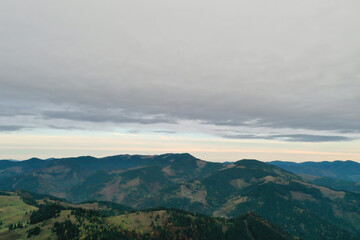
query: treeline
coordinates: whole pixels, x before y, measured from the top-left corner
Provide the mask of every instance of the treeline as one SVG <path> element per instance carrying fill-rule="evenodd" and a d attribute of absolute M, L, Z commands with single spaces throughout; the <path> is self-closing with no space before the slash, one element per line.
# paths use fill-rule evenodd
<path fill-rule="evenodd" d="M 41 231 L 40 227 L 38 226 L 35 227 L 30 229 L 26 232 L 28 233 L 27 238 L 29 238 L 33 236 L 34 235 L 39 235 Z"/>
<path fill-rule="evenodd" d="M 79 234 L 80 232 L 79 227 L 80 225 L 73 224 L 69 219 L 64 220 L 66 221 L 60 223 L 56 222 L 55 223 L 53 228 L 53 232 L 55 232 L 58 237 L 59 240 L 74 240 L 79 239 Z"/>
<path fill-rule="evenodd" d="M 9 230 L 13 230 L 19 228 L 23 228 L 24 226 L 22 222 L 19 222 L 15 224 L 9 224 L 8 228 Z"/>
<path fill-rule="evenodd" d="M 47 220 L 51 218 L 56 217 L 60 215 L 61 210 L 64 210 L 65 208 L 59 205 L 55 204 L 50 204 L 48 205 L 39 205 L 39 209 L 36 211 L 32 212 L 31 216 L 30 217 L 30 224 L 35 224 L 42 221 Z"/>
<path fill-rule="evenodd" d="M 150 230 L 141 228 L 134 230 L 126 229 L 120 224 L 117 225 L 108 223 L 106 216 L 95 210 L 91 210 L 80 208 L 66 208 L 57 204 L 52 203 L 47 205 L 42 204 L 38 205 L 38 210 L 32 211 L 29 220 L 25 224 L 36 224 L 42 222 L 46 225 L 46 220 L 59 217 L 62 210 L 70 210 L 65 221 L 63 217 L 61 222 L 55 222 L 52 226 L 52 232 L 56 235 L 59 240 L 75 240 L 79 239 L 90 240 L 124 239 L 122 240 L 185 240 L 191 239 L 204 240 L 251 240 L 255 239 L 260 240 L 287 240 L 292 239 L 289 235 L 283 234 L 280 229 L 273 226 L 265 220 L 253 214 L 248 214 L 242 217 L 231 219 L 216 218 L 187 212 L 182 210 L 162 208 L 150 209 L 141 211 L 129 210 L 145 217 L 152 213 L 151 218 Z M 37 225 L 27 230 L 27 237 L 30 238 L 41 234 L 41 226 Z M 9 230 L 20 228 L 27 226 L 20 222 L 9 225 Z"/>
<path fill-rule="evenodd" d="M 287 240 L 292 238 L 289 235 L 282 233 L 280 229 L 274 228 L 264 220 L 253 214 L 249 214 L 239 218 L 226 220 L 201 215 L 197 216 L 180 210 L 173 211 L 167 210 L 165 222 L 161 222 L 159 217 L 152 218 L 151 231 L 145 233 L 141 231 L 137 231 L 125 229 L 119 225 L 108 225 L 102 216 L 92 210 L 76 209 L 71 212 L 77 219 L 79 223 L 72 223 L 69 218 L 63 222 L 54 224 L 53 230 L 60 240 L 67 239 L 77 239 L 94 240 L 101 239 L 146 240 L 167 240 L 180 239 L 185 240 L 189 239 L 206 240 L 251 240 L 255 239 L 260 240 Z"/>

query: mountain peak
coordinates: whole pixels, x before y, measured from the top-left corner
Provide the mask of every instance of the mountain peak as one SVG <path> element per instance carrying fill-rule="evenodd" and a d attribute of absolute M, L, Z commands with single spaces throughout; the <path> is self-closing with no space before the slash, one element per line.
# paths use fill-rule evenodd
<path fill-rule="evenodd" d="M 239 165 L 256 166 L 269 166 L 269 165 L 265 163 L 255 159 L 241 159 L 243 160 L 239 160 L 234 163 L 234 164 Z"/>
<path fill-rule="evenodd" d="M 31 158 L 25 161 L 41 161 L 43 160 L 35 157 L 34 157 L 32 158 Z"/>
<path fill-rule="evenodd" d="M 189 153 L 165 153 L 167 154 L 162 154 L 159 156 L 166 157 L 184 157 L 191 158 L 195 158 L 194 156 Z"/>

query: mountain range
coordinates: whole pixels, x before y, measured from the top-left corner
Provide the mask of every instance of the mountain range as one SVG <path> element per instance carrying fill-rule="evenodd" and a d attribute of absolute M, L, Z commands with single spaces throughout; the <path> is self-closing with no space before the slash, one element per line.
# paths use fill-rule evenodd
<path fill-rule="evenodd" d="M 242 160 L 232 163 L 216 163 L 204 161 L 187 154 L 164 154 L 151 156 L 147 155 L 121 155 L 102 158 L 84 157 L 43 160 L 35 158 L 20 162 L 0 161 L 0 185 L 2 190 L 13 191 L 21 189 L 39 193 L 52 195 L 76 203 L 87 201 L 102 201 L 113 202 L 137 209 L 145 209 L 162 206 L 168 208 L 175 208 L 212 217 L 231 218 L 242 216 L 250 212 L 262 217 L 294 236 L 306 239 L 360 239 L 360 195 L 347 191 L 339 191 L 328 187 L 317 185 L 302 177 L 276 166 L 255 160 Z"/>
<path fill-rule="evenodd" d="M 348 160 L 349 161 L 335 161 L 331 162 L 327 161 L 321 162 L 306 162 L 298 163 L 292 162 L 274 161 L 269 163 L 296 174 L 301 176 L 311 182 L 315 184 L 324 186 L 332 188 L 338 190 L 343 190 L 360 193 L 360 164 L 356 162 Z"/>

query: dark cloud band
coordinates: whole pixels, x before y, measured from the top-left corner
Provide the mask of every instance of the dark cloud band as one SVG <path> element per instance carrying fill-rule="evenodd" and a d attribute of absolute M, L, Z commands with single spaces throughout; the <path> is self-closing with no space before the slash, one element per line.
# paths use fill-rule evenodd
<path fill-rule="evenodd" d="M 291 142 L 332 142 L 345 141 L 349 141 L 353 140 L 353 138 L 342 136 L 333 136 L 317 135 L 301 134 L 271 135 L 264 136 L 258 135 L 252 135 L 246 134 L 242 135 L 237 134 L 239 135 L 228 135 L 222 136 L 226 138 L 237 139 L 258 139 L 277 140 Z"/>

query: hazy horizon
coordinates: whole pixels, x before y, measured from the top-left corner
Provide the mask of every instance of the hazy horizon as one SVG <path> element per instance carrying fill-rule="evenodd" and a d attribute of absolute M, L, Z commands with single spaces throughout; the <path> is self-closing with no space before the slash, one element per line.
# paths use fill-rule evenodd
<path fill-rule="evenodd" d="M 130 155 L 151 156 L 156 156 L 170 154 L 189 154 L 201 160 L 211 162 L 218 162 L 222 163 L 227 162 L 234 162 L 242 160 L 256 160 L 264 162 L 271 162 L 275 161 L 288 162 L 294 162 L 298 163 L 305 162 L 325 162 L 346 161 L 350 161 L 359 162 L 349 159 L 343 159 L 345 160 L 337 159 L 329 160 L 313 161 L 309 160 L 299 161 L 293 161 L 277 159 L 269 160 L 262 159 L 244 158 L 235 159 L 227 160 L 226 159 L 220 160 L 212 159 L 212 160 L 200 158 L 200 157 L 190 153 L 184 152 L 166 152 L 168 153 L 163 152 L 165 153 L 151 154 L 140 154 L 132 153 L 134 154 L 123 153 L 111 155 L 100 155 L 96 156 L 92 155 L 79 155 L 75 156 L 69 155 L 70 156 L 49 157 L 43 157 L 43 158 L 35 156 L 30 157 L 23 159 L 14 159 L 10 158 L 6 159 L 0 159 L 0 161 L 4 160 L 5 161 L 26 161 L 35 158 L 42 160 L 48 160 L 57 159 L 68 158 L 89 157 L 102 158 L 121 155 Z"/>

